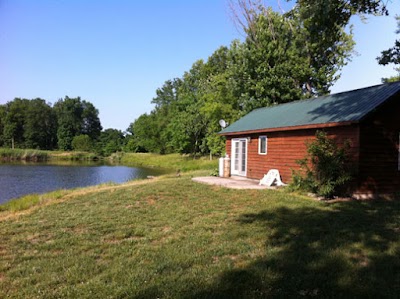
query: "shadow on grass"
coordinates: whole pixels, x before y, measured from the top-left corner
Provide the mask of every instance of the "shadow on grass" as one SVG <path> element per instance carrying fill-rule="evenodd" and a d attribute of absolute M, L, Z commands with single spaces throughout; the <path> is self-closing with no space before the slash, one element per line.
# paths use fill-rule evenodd
<path fill-rule="evenodd" d="M 400 290 L 400 202 L 342 202 L 325 206 L 303 207 L 281 207 L 274 210 L 265 210 L 255 214 L 243 214 L 237 219 L 236 226 L 258 226 L 265 230 L 265 246 L 264 256 L 255 260 L 246 266 L 223 272 L 209 285 L 199 284 L 194 287 L 193 282 L 180 281 L 182 294 L 174 294 L 176 298 L 341 298 L 399 298 Z M 136 298 L 162 298 L 164 294 L 172 295 L 168 285 L 144 288 Z"/>
<path fill-rule="evenodd" d="M 243 214 L 238 220 L 239 225 L 258 224 L 266 229 L 265 257 L 255 261 L 246 267 L 222 273 L 216 282 L 207 289 L 187 296 L 191 298 L 249 298 L 272 297 L 292 298 L 296 297 L 351 298 L 400 298 L 400 202 L 347 202 L 334 204 L 330 209 L 310 208 L 282 208 L 272 211 L 263 211 L 257 214 Z"/>

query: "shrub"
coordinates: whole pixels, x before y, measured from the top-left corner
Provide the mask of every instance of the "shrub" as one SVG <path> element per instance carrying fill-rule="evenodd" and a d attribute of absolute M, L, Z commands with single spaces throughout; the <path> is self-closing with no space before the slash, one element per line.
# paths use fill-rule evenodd
<path fill-rule="evenodd" d="M 83 134 L 84 135 L 79 135 L 74 137 L 71 144 L 73 149 L 76 151 L 91 151 L 92 147 L 92 142 L 91 138 L 87 135 Z"/>
<path fill-rule="evenodd" d="M 350 146 L 349 142 L 345 142 L 344 147 L 339 147 L 334 140 L 329 138 L 325 132 L 321 131 L 317 131 L 315 140 L 307 145 L 307 157 L 296 162 L 300 165 L 301 171 L 293 171 L 291 190 L 302 190 L 315 193 L 326 198 L 332 198 L 333 196 L 340 195 L 344 192 L 344 186 L 352 179 L 348 153 Z"/>

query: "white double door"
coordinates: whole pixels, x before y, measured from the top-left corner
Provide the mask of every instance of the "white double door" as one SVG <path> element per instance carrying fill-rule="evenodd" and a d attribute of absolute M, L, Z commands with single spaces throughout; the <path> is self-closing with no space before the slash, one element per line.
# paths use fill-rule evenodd
<path fill-rule="evenodd" d="M 247 170 L 247 138 L 243 138 L 239 139 L 232 139 L 231 164 L 231 174 L 233 175 L 246 176 Z"/>

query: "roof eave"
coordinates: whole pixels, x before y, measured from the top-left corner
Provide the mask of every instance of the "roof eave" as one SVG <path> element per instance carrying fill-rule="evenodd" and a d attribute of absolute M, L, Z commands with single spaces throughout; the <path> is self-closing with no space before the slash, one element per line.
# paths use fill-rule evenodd
<path fill-rule="evenodd" d="M 310 125 L 292 126 L 284 127 L 272 128 L 268 128 L 253 130 L 249 130 L 223 133 L 223 132 L 218 133 L 219 135 L 224 136 L 230 136 L 245 135 L 261 133 L 275 132 L 286 131 L 305 130 L 306 129 L 319 129 L 342 126 L 347 126 L 358 123 L 358 121 L 348 121 L 344 122 L 334 122 L 330 123 L 314 124 Z"/>

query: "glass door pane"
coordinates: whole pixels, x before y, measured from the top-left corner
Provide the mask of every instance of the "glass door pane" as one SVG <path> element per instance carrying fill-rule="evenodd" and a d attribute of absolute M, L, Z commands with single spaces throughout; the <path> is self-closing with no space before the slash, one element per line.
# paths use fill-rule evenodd
<path fill-rule="evenodd" d="M 246 172 L 246 142 L 245 140 L 241 142 L 241 171 L 244 176 Z"/>

